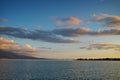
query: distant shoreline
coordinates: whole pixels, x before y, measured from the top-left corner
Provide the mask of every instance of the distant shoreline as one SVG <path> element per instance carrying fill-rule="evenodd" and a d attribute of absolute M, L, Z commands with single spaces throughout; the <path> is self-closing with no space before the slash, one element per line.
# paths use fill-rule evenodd
<path fill-rule="evenodd" d="M 120 58 L 100 58 L 94 59 L 90 58 L 90 59 L 79 58 L 75 60 L 82 61 L 120 61 Z"/>
<path fill-rule="evenodd" d="M 78 58 L 76 59 L 69 59 L 71 62 L 71 60 L 74 61 L 72 60 L 81 61 L 120 61 L 120 58 L 94 58 L 96 59 L 92 58 L 88 58 L 90 59 L 84 58 Z M 15 60 L 16 59 L 27 60 L 31 59 L 32 60 L 68 60 L 66 59 L 53 59 L 49 58 L 51 59 L 47 58 L 0 58 L 0 60 Z"/>

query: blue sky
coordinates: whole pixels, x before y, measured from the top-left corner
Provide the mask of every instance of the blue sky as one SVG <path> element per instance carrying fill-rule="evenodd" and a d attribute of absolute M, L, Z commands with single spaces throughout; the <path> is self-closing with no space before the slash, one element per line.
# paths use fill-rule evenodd
<path fill-rule="evenodd" d="M 0 0 L 0 27 L 2 27 L 0 31 L 1 31 L 0 36 L 6 39 L 0 39 L 3 40 L 13 40 L 20 45 L 24 45 L 28 44 L 35 48 L 36 48 L 37 52 L 35 52 L 36 57 L 55 58 L 76 58 L 83 57 L 87 58 L 92 57 L 120 57 L 119 51 L 120 51 L 119 45 L 120 43 L 120 33 L 120 7 L 119 9 L 120 1 L 118 0 L 67 0 Z M 22 32 L 18 32 L 22 29 L 25 29 L 26 32 L 20 31 Z M 8 27 L 12 28 L 11 32 L 9 31 Z M 26 47 L 30 49 L 32 49 L 27 45 Z M 89 46 L 91 50 L 88 49 Z M 107 46 L 107 50 L 105 50 L 106 48 Z M 112 46 L 113 48 L 109 47 Z M 32 34 L 27 34 L 30 33 Z M 13 46 L 15 45 L 10 45 Z"/>
<path fill-rule="evenodd" d="M 119 9 L 119 4 L 118 4 L 120 1 L 118 0 L 115 1 L 111 0 L 92 0 L 94 1 L 86 0 L 83 1 L 79 0 L 70 0 L 72 1 L 62 0 L 59 1 L 55 0 L 50 1 L 48 0 L 29 0 L 1 0 L 1 13 L 0 17 L 1 17 L 9 19 L 9 21 L 3 25 L 11 26 L 15 26 L 19 27 L 22 26 L 29 27 L 40 26 L 45 29 L 50 29 L 56 27 L 51 19 L 56 16 L 57 17 L 63 17 L 76 16 L 81 18 L 85 20 L 90 18 L 92 14 L 97 14 L 108 13 L 112 15 L 118 15 L 120 14 Z"/>

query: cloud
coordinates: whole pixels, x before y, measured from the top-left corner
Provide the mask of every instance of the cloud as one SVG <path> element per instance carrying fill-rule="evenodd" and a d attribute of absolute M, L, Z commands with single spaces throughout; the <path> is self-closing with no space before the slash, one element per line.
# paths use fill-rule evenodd
<path fill-rule="evenodd" d="M 57 29 L 53 30 L 54 33 L 60 35 L 68 37 L 77 37 L 86 35 L 90 33 L 92 31 L 88 28 L 79 28 L 75 29 L 69 28 L 70 29 L 66 28 L 68 29 Z"/>
<path fill-rule="evenodd" d="M 59 19 L 61 18 L 55 18 L 55 22 L 57 26 L 64 27 L 71 27 L 80 25 L 82 22 L 82 20 L 76 17 L 72 16 L 71 17 L 65 18 Z"/>
<path fill-rule="evenodd" d="M 62 36 L 71 37 L 75 37 L 88 36 L 99 36 L 97 35 L 102 36 L 115 35 L 120 35 L 120 30 L 113 29 L 109 30 L 103 30 L 93 31 L 88 28 L 77 28 L 75 29 L 57 29 L 53 30 L 54 33 Z"/>
<path fill-rule="evenodd" d="M 12 40 L 7 40 L 2 37 L 0 37 L 0 50 L 8 51 L 18 53 L 31 52 L 37 51 L 36 50 L 36 49 L 32 47 L 28 44 L 27 44 L 24 46 L 20 45 L 17 43 L 16 43 Z"/>
<path fill-rule="evenodd" d="M 6 35 L 15 37 L 20 38 L 25 38 L 23 39 L 27 38 L 26 39 L 38 40 L 47 42 L 56 43 L 79 43 L 79 41 L 77 41 L 69 39 L 64 39 L 64 38 L 59 36 L 55 34 L 51 31 L 37 30 L 30 30 L 22 28 L 7 27 L 0 27 L 0 35 Z"/>
<path fill-rule="evenodd" d="M 91 21 L 95 21 L 103 23 L 105 26 L 113 28 L 119 28 L 120 30 L 120 16 L 115 16 L 107 14 L 102 14 L 98 16 L 94 14 L 93 16 L 93 20 Z"/>
<path fill-rule="evenodd" d="M 99 42 L 101 43 L 96 42 L 95 43 L 91 43 L 89 46 L 85 47 L 81 47 L 81 49 L 86 49 L 90 50 L 94 49 L 103 50 L 113 49 L 114 50 L 120 51 L 120 44 L 117 44 L 109 42 Z"/>
<path fill-rule="evenodd" d="M 5 18 L 0 18 L 0 22 L 7 22 L 9 20 Z"/>
<path fill-rule="evenodd" d="M 36 58 L 31 56 L 35 56 L 37 51 L 38 50 L 32 47 L 28 44 L 27 44 L 24 46 L 17 43 L 12 40 L 8 40 L 2 37 L 0 37 L 0 58 Z"/>
<path fill-rule="evenodd" d="M 37 30 L 32 29 L 32 30 L 22 28 L 6 27 L 0 27 L 0 35 L 4 35 L 11 36 L 18 38 L 28 39 L 41 41 L 55 43 L 80 43 L 80 41 L 76 41 L 76 40 L 70 38 L 70 37 L 74 37 L 89 36 L 107 36 L 116 35 L 120 35 L 120 30 L 114 29 L 104 30 L 92 31 L 91 29 L 83 27 L 84 28 L 67 28 L 59 29 L 55 29 L 51 31 Z"/>

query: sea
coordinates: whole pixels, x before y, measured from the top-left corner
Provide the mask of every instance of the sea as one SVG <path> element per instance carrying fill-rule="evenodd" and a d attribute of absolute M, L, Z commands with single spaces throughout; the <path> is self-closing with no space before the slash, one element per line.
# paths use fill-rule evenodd
<path fill-rule="evenodd" d="M 120 61 L 85 61 L 67 60 L 44 60 L 24 59 L 20 60 L 22 59 L 3 59 L 1 60 L 0 61 L 0 80 L 120 80 Z"/>

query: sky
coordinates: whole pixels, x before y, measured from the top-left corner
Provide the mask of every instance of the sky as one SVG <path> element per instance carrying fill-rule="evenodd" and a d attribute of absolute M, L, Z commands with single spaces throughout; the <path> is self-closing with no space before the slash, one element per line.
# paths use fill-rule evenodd
<path fill-rule="evenodd" d="M 0 51 L 2 55 L 6 55 L 2 51 L 9 53 L 7 54 L 12 56 L 12 53 L 19 55 L 31 56 L 39 58 L 45 58 L 66 59 L 87 58 L 120 58 L 120 10 L 119 6 L 120 4 L 120 0 L 67 0 L 0 0 Z"/>

